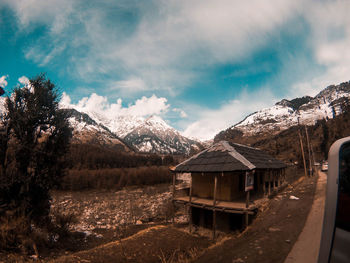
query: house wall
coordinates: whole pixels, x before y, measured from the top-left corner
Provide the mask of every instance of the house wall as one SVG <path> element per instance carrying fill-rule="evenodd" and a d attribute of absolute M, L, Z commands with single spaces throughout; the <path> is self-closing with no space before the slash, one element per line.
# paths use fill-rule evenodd
<path fill-rule="evenodd" d="M 241 173 L 224 173 L 224 176 L 220 173 L 216 173 L 218 179 L 217 182 L 217 200 L 227 201 L 231 201 L 240 197 L 245 196 L 244 187 L 244 177 L 241 178 L 243 186 L 243 191 L 239 186 L 240 181 L 239 177 Z M 204 198 L 213 199 L 214 193 L 214 183 L 215 173 L 192 173 L 192 192 L 193 196 L 198 196 L 196 197 Z"/>
<path fill-rule="evenodd" d="M 245 198 L 246 194 L 245 189 L 245 172 L 241 171 L 236 172 L 227 172 L 223 175 L 220 173 L 192 173 L 192 195 L 202 198 L 213 199 L 214 193 L 214 179 L 216 174 L 218 179 L 217 184 L 217 200 L 228 201 L 232 201 L 238 199 Z M 273 177 L 277 183 L 279 171 L 270 172 L 266 170 L 256 170 L 254 177 L 254 189 L 250 192 L 251 196 L 254 195 L 262 195 L 264 192 L 264 183 L 266 192 L 268 189 L 268 184 L 267 182 L 271 181 L 271 190 L 273 187 Z M 264 174 L 265 176 L 265 182 L 264 179 Z"/>
<path fill-rule="evenodd" d="M 192 192 L 193 196 L 197 196 L 198 197 L 211 199 L 213 198 L 214 190 L 214 174 L 198 173 L 192 173 Z"/>
<path fill-rule="evenodd" d="M 232 178 L 231 191 L 231 200 L 237 199 L 245 196 L 246 195 L 244 187 L 245 181 L 245 177 L 244 173 L 240 172 L 236 172 L 230 174 Z"/>
<path fill-rule="evenodd" d="M 217 200 L 230 201 L 231 201 L 231 199 L 232 185 L 234 181 L 231 175 L 232 174 L 225 174 L 225 172 L 223 177 L 220 173 L 220 175 L 218 175 L 217 194 Z"/>

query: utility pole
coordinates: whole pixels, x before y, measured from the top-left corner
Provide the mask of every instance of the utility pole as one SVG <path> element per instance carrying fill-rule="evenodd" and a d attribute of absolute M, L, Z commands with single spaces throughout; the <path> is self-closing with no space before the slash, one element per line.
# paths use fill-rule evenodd
<path fill-rule="evenodd" d="M 307 171 L 305 157 L 304 152 L 302 139 L 300 129 L 301 131 L 300 127 L 299 118 L 298 119 L 298 132 L 300 143 L 302 155 L 303 160 L 304 170 L 305 176 L 307 176 Z"/>
<path fill-rule="evenodd" d="M 305 128 L 307 143 L 308 149 L 309 165 L 309 175 L 311 176 L 313 175 L 313 171 L 311 157 L 311 152 L 309 138 L 306 124 L 305 126 Z"/>

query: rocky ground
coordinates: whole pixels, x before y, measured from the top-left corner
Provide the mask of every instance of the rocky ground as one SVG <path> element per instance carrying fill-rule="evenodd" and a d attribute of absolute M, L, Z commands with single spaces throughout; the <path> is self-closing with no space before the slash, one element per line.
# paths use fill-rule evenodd
<path fill-rule="evenodd" d="M 171 200 L 172 195 L 169 184 L 139 187 L 130 187 L 119 191 L 105 190 L 69 191 L 52 191 L 51 214 L 69 215 L 73 215 L 70 226 L 70 234 L 58 241 L 53 248 L 47 248 L 39 249 L 40 257 L 44 258 L 44 262 L 50 259 L 84 250 L 91 249 L 97 246 L 110 242 L 117 241 L 132 235 L 142 230 L 161 224 L 166 224 L 172 220 L 172 216 L 174 212 Z M 0 252 L 0 263 L 5 262 L 24 262 L 31 261 L 35 256 L 28 256 L 16 254 L 8 254 Z M 183 208 L 176 211 L 174 221 L 181 224 L 189 220 Z"/>
<path fill-rule="evenodd" d="M 133 224 L 141 224 L 158 221 L 166 219 L 170 219 L 171 213 L 171 193 L 168 185 L 161 185 L 159 186 L 152 186 L 141 188 L 131 188 L 118 191 L 101 191 L 63 192 L 59 191 L 53 192 L 52 209 L 57 209 L 62 213 L 74 213 L 79 221 L 71 227 L 75 230 L 91 234 L 98 229 L 113 229 L 117 227 Z"/>

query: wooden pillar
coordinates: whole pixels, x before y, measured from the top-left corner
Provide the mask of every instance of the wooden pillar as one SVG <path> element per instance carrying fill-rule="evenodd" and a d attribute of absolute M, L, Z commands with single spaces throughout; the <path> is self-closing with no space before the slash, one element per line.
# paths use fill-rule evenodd
<path fill-rule="evenodd" d="M 191 204 L 192 200 L 192 173 L 191 175 L 190 185 L 189 200 L 189 216 L 190 218 L 189 231 L 192 232 L 192 222 L 193 224 L 192 215 L 192 208 Z"/>
<path fill-rule="evenodd" d="M 281 185 L 281 180 L 282 180 L 281 176 L 281 172 L 279 170 L 278 177 L 278 191 L 280 189 Z"/>
<path fill-rule="evenodd" d="M 266 195 L 266 184 L 265 175 L 265 171 L 263 174 L 263 194 Z"/>
<path fill-rule="evenodd" d="M 248 190 L 246 194 L 246 206 L 245 221 L 245 226 L 247 227 L 249 223 L 249 216 L 248 212 L 249 204 L 250 194 L 250 190 Z"/>
<path fill-rule="evenodd" d="M 269 169 L 268 182 L 268 195 L 272 194 L 271 193 L 271 172 Z"/>
<path fill-rule="evenodd" d="M 213 239 L 215 239 L 216 225 L 216 203 L 217 187 L 217 176 L 215 173 L 214 184 L 214 188 L 213 205 Z M 223 173 L 222 174 L 223 176 Z"/>
<path fill-rule="evenodd" d="M 176 174 L 177 173 L 173 172 L 172 181 L 172 194 L 174 200 L 175 198 L 175 186 L 176 178 Z"/>
<path fill-rule="evenodd" d="M 176 178 L 176 174 L 177 173 L 173 172 L 172 189 L 173 202 L 172 203 L 173 207 L 172 216 L 172 223 L 174 226 L 175 221 L 174 223 L 175 211 L 175 186 Z"/>

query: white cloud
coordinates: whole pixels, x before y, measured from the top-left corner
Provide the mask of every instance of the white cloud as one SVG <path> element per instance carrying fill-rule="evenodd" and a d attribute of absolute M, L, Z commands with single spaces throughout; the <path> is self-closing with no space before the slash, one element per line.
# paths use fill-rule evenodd
<path fill-rule="evenodd" d="M 93 81 L 102 75 L 108 75 L 123 91 L 160 90 L 171 91 L 170 95 L 176 95 L 201 76 L 195 69 L 204 65 L 231 62 L 249 56 L 251 52 L 265 44 L 273 31 L 278 29 L 296 15 L 302 7 L 299 0 L 294 1 L 282 0 L 271 1 L 257 0 L 247 2 L 226 0 L 222 1 L 168 1 L 160 0 L 150 1 L 146 4 L 129 1 L 115 2 L 105 1 L 101 4 L 86 5 L 85 1 L 77 0 L 42 0 L 14 1 L 6 0 L 6 3 L 15 11 L 22 29 L 40 24 L 48 25 L 49 34 L 25 50 L 27 58 L 44 65 L 65 51 L 69 60 L 67 72 L 79 76 L 88 81 Z M 118 16 L 118 12 L 131 11 L 138 15 L 134 22 L 125 20 L 125 16 Z M 116 9 L 112 16 L 108 13 Z"/>
<path fill-rule="evenodd" d="M 181 118 L 187 118 L 188 117 L 187 113 L 183 110 L 178 108 L 174 108 L 172 109 L 174 112 L 178 112 Z"/>
<path fill-rule="evenodd" d="M 49 28 L 52 34 L 59 34 L 69 25 L 67 17 L 73 12 L 74 4 L 78 1 L 64 0 L 15 0 L 17 1 L 9 0 L 5 0 L 0 4 L 5 4 L 11 7 L 15 12 L 18 19 L 21 30 L 27 30 L 33 24 L 40 24 L 49 25 Z"/>
<path fill-rule="evenodd" d="M 29 83 L 29 79 L 25 76 L 21 76 L 23 77 L 18 78 L 19 83 L 23 85 L 28 85 Z"/>
<path fill-rule="evenodd" d="M 348 13 L 350 9 L 350 1 L 337 0 L 339 1 L 311 1 L 304 7 L 304 17 L 307 21 L 310 27 L 310 35 L 308 40 L 317 63 L 325 69 L 321 72 L 318 72 L 308 79 L 298 82 L 291 86 L 291 90 L 299 94 L 305 93 L 309 95 L 314 95 L 323 88 L 329 85 L 341 83 L 350 79 L 350 17 Z"/>
<path fill-rule="evenodd" d="M 87 5 L 85 1 L 75 0 L 22 0 L 16 1 L 4 0 L 16 12 L 21 30 L 30 29 L 38 24 L 45 24 L 50 33 L 26 49 L 26 57 L 42 65 L 46 65 L 56 57 L 67 53 L 67 71 L 87 82 L 108 76 L 110 80 L 107 86 L 109 90 L 118 90 L 120 94 L 160 90 L 167 91 L 172 97 L 185 89 L 201 77 L 201 69 L 225 63 L 234 63 L 250 57 L 260 48 L 272 43 L 268 43 L 273 35 L 286 30 L 294 30 L 288 23 L 294 19 L 302 22 L 308 33 L 305 41 L 310 49 L 310 60 L 315 60 L 316 65 L 323 68 L 322 72 L 309 68 L 307 61 L 298 61 L 290 59 L 288 50 L 284 50 L 278 59 L 290 61 L 279 74 L 280 80 L 289 74 L 293 79 L 290 84 L 281 87 L 290 98 L 307 94 L 313 95 L 326 86 L 349 80 L 350 72 L 350 19 L 350 1 L 333 1 L 285 0 L 267 1 L 263 0 L 241 1 L 228 0 L 218 1 L 156 0 L 144 4 L 131 1 L 119 2 L 103 1 L 103 4 Z M 265 91 L 261 91 L 258 95 L 242 93 L 238 99 L 225 104 L 218 110 L 201 109 L 198 121 L 191 124 L 185 131 L 188 135 L 206 138 L 213 136 L 218 131 L 228 127 L 255 110 L 267 105 Z M 107 98 L 94 94 L 89 97 L 84 98 L 75 106 L 84 109 L 98 109 L 101 113 L 116 114 L 155 114 L 167 112 L 170 107 L 166 99 L 154 96 L 144 97 L 125 107 L 120 99 L 115 103 L 109 103 Z M 134 22 L 122 20 L 124 16 L 118 17 L 116 11 L 133 11 L 137 16 Z M 184 118 L 190 111 L 172 110 Z M 71 101 L 63 96 L 62 101 L 71 105 Z M 248 70 L 236 74 L 250 74 Z M 303 70 L 291 71 L 295 67 Z M 107 12 L 113 10 L 112 16 Z"/>
<path fill-rule="evenodd" d="M 237 123 L 249 114 L 261 109 L 272 106 L 274 101 L 277 100 L 267 88 L 251 93 L 244 91 L 239 95 L 237 99 L 230 101 L 219 108 L 214 110 L 206 109 L 198 110 L 195 112 L 200 112 L 198 119 L 187 127 L 183 133 L 185 136 L 197 138 L 203 140 L 211 139 L 219 132 Z"/>
<path fill-rule="evenodd" d="M 316 74 L 309 80 L 297 82 L 292 88 L 297 91 L 306 87 L 311 91 L 316 89 L 315 85 L 336 83 L 349 79 L 350 53 L 348 48 L 350 41 L 350 19 L 348 13 L 350 2 L 341 0 L 335 1 L 283 0 L 267 1 L 263 0 L 241 1 L 227 0 L 219 1 L 198 1 L 160 0 L 150 1 L 146 4 L 129 1 L 114 2 L 104 1 L 100 4 L 87 5 L 83 0 L 5 0 L 1 3 L 9 6 L 14 10 L 21 30 L 29 30 L 38 25 L 46 25 L 50 33 L 25 50 L 27 58 L 33 60 L 43 66 L 66 51 L 68 60 L 66 71 L 79 76 L 87 81 L 95 81 L 102 74 L 111 78 L 112 88 L 126 92 L 138 92 L 148 90 L 167 90 L 172 95 L 176 95 L 200 77 L 201 72 L 196 69 L 206 65 L 214 65 L 220 63 L 232 63 L 250 56 L 258 49 L 267 44 L 273 34 L 282 30 L 294 18 L 305 21 L 310 30 L 307 41 L 312 47 L 312 54 L 320 65 L 325 67 L 324 72 Z M 125 11 L 135 11 L 136 19 L 132 22 L 115 12 L 110 16 L 110 10 Z"/>
<path fill-rule="evenodd" d="M 63 108 L 73 108 L 74 106 L 75 105 L 71 104 L 71 99 L 69 95 L 67 95 L 64 91 L 61 98 L 61 99 L 59 103 L 60 107 Z"/>
<path fill-rule="evenodd" d="M 82 112 L 90 113 L 92 112 L 111 119 L 118 116 L 123 116 L 127 115 L 138 116 L 161 115 L 167 112 L 170 106 L 167 102 L 167 98 L 159 97 L 152 95 L 151 97 L 147 97 L 143 96 L 142 98 L 138 99 L 132 104 L 130 104 L 126 107 L 122 105 L 122 99 L 119 98 L 115 103 L 109 103 L 107 97 L 97 95 L 96 93 L 91 94 L 90 97 L 85 97 L 80 100 L 77 104 L 72 104 L 69 96 L 64 92 L 61 99 L 60 104 L 61 108 L 74 108 Z"/>
<path fill-rule="evenodd" d="M 135 77 L 136 78 L 131 78 L 127 80 L 119 81 L 114 82 L 111 86 L 111 89 L 114 90 L 121 90 L 125 92 L 135 92 L 147 90 L 147 87 L 143 80 Z"/>
<path fill-rule="evenodd" d="M 0 87 L 5 87 L 9 84 L 8 83 L 6 79 L 8 78 L 8 75 L 2 75 L 4 76 L 0 77 Z"/>

